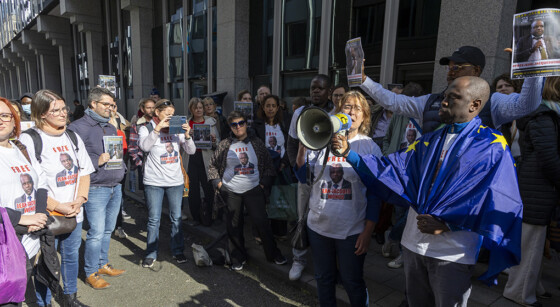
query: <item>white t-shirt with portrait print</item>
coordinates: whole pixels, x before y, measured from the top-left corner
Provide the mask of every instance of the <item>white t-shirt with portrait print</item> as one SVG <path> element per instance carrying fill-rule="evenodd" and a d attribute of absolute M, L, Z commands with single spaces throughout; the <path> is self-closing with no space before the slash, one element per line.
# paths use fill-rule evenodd
<path fill-rule="evenodd" d="M 278 124 L 274 125 L 265 124 L 265 145 L 267 149 L 275 151 L 279 153 L 281 159 L 285 153 L 285 142 L 284 135 L 282 132 L 282 130 Z M 276 140 L 276 145 L 274 145 L 274 137 Z M 272 140 L 272 145 L 271 143 Z"/>
<path fill-rule="evenodd" d="M 66 133 L 56 136 L 50 135 L 39 129 L 33 128 L 38 132 L 42 140 L 41 161 L 40 165 L 36 160 L 34 144 L 30 135 L 24 133 L 20 136 L 20 140 L 27 148 L 28 153 L 33 162 L 40 166 L 46 179 L 49 196 L 60 203 L 70 202 L 76 199 L 79 182 L 79 177 L 89 175 L 95 171 L 91 160 L 81 137 L 76 134 L 78 145 L 78 151 L 70 138 Z M 82 209 L 76 217 L 78 223 L 82 222 L 84 214 Z"/>
<path fill-rule="evenodd" d="M 143 183 L 146 185 L 162 187 L 169 187 L 183 185 L 184 179 L 181 168 L 180 149 L 181 144 L 187 154 L 195 154 L 196 147 L 192 138 L 186 140 L 184 134 L 169 134 L 162 131 L 158 134 L 153 131 L 149 133 L 146 125 L 139 128 L 139 146 L 147 155 L 144 171 L 144 178 Z M 148 148 L 143 148 L 144 144 L 154 144 Z M 152 120 L 148 125 L 156 126 Z"/>
<path fill-rule="evenodd" d="M 235 141 L 230 146 L 227 155 L 226 167 L 222 179 L 222 183 L 227 189 L 236 193 L 244 193 L 256 187 L 259 183 L 259 173 L 257 156 L 251 143 L 246 143 L 242 141 Z"/>
<path fill-rule="evenodd" d="M 361 233 L 365 226 L 366 209 L 367 205 L 366 193 L 367 189 L 358 175 L 344 157 L 336 157 L 330 152 L 322 177 L 311 187 L 311 193 L 309 202 L 308 227 L 320 234 L 327 237 L 337 239 L 345 239 L 349 236 Z M 360 134 L 349 140 L 350 148 L 355 152 L 361 155 L 372 154 L 378 157 L 382 156 L 381 150 L 370 137 Z M 319 154 L 313 169 L 314 175 L 318 176 L 323 165 L 325 150 L 323 149 Z"/>
<path fill-rule="evenodd" d="M 36 205 L 35 192 L 40 188 L 46 188 L 44 177 L 41 171 L 35 163 L 31 164 L 14 144 L 10 142 L 12 148 L 8 148 L 0 146 L 0 172 L 2 172 L 2 176 L 0 176 L 0 206 L 18 211 L 25 215 L 33 215 L 36 211 Z M 32 234 L 25 234 L 22 238 L 22 244 L 29 258 L 35 256 L 39 250 L 40 246 L 39 238 Z"/>

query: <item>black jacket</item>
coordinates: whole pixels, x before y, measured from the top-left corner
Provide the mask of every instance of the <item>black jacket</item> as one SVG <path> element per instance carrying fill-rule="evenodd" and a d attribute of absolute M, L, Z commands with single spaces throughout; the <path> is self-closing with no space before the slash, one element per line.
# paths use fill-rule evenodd
<path fill-rule="evenodd" d="M 519 166 L 519 183 L 520 191 L 524 207 L 523 214 L 523 222 L 535 225 L 548 225 L 550 221 L 553 211 L 558 201 L 558 192 L 560 188 L 560 157 L 558 149 L 558 129 L 557 122 L 559 119 L 557 114 L 542 104 L 537 110 L 530 115 L 517 121 L 519 129 L 524 130 L 524 146 L 522 154 L 523 159 Z"/>

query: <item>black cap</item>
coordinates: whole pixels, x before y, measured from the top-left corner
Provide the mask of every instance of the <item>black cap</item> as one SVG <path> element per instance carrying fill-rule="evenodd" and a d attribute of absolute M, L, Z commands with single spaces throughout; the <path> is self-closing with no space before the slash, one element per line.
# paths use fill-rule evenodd
<path fill-rule="evenodd" d="M 158 95 L 159 97 L 160 93 L 157 88 L 153 88 L 150 93 L 150 95 Z"/>
<path fill-rule="evenodd" d="M 479 66 L 484 70 L 485 62 L 485 56 L 479 48 L 471 46 L 463 46 L 456 50 L 455 50 L 451 56 L 441 58 L 439 62 L 441 66 L 442 65 L 448 65 L 451 60 L 458 64 L 467 63 L 477 66 Z"/>
<path fill-rule="evenodd" d="M 25 92 L 27 93 L 22 94 L 22 97 L 21 95 L 20 100 L 24 98 L 25 97 L 27 97 L 33 99 L 33 93 Z"/>

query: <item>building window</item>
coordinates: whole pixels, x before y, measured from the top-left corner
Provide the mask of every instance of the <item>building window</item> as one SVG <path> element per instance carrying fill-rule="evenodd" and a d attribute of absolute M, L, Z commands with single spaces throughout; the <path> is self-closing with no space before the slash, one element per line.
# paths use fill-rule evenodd
<path fill-rule="evenodd" d="M 352 37 L 361 37 L 364 54 L 367 66 L 376 65 L 381 65 L 381 49 L 383 40 L 383 36 L 385 13 L 385 1 L 378 1 L 365 1 L 357 2 L 354 7 L 354 14 L 355 18 L 353 22 L 353 26 Z"/>
<path fill-rule="evenodd" d="M 283 32 L 283 49 L 282 70 L 287 70 L 289 71 L 307 69 L 314 69 L 318 68 L 319 49 L 318 44 L 320 36 L 320 23 L 322 2 L 317 0 L 306 1 L 288 0 L 283 0 Z"/>

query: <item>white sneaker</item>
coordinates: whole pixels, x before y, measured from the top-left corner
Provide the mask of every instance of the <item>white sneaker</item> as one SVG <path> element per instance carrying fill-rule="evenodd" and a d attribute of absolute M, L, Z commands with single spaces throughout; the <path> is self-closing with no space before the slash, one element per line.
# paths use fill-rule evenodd
<path fill-rule="evenodd" d="M 131 217 L 128 213 L 127 215 L 127 211 L 126 213 L 123 208 L 122 210 L 121 208 L 122 218 L 126 220 L 126 219 L 130 219 Z"/>
<path fill-rule="evenodd" d="M 386 240 L 384 244 L 383 243 L 381 251 L 383 256 L 383 257 L 388 258 L 391 256 L 391 251 L 393 243 L 392 241 L 388 240 Z"/>
<path fill-rule="evenodd" d="M 115 231 L 115 235 L 120 238 L 127 238 L 128 236 L 122 228 L 123 227 L 118 227 Z"/>
<path fill-rule="evenodd" d="M 291 281 L 295 281 L 299 279 L 300 278 L 305 267 L 305 265 L 304 265 L 299 262 L 293 262 L 292 266 L 289 272 L 289 278 Z"/>
<path fill-rule="evenodd" d="M 396 268 L 400 268 L 404 265 L 403 264 L 402 254 L 399 254 L 399 256 L 391 261 L 387 264 L 388 267 L 398 269 Z"/>

